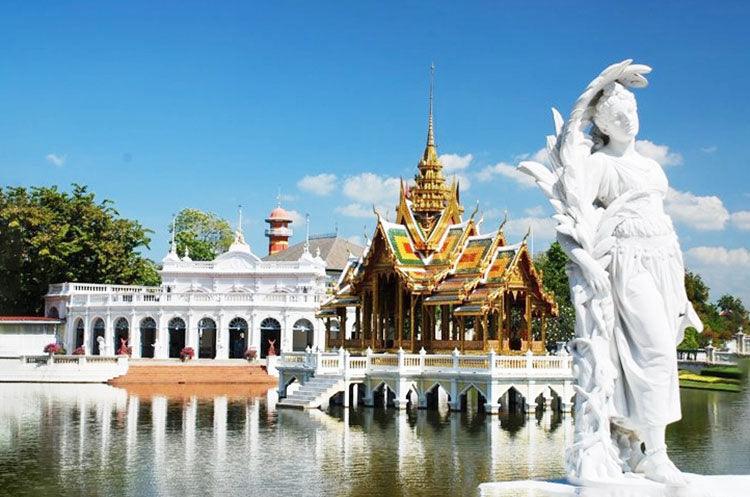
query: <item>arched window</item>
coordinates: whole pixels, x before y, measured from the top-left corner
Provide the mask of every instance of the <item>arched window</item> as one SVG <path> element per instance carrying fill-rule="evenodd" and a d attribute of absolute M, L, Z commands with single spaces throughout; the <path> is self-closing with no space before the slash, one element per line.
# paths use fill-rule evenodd
<path fill-rule="evenodd" d="M 156 333 L 157 329 L 156 322 L 152 317 L 147 317 L 142 319 L 139 326 L 141 338 L 141 357 L 148 358 L 153 358 L 155 354 Z"/>
<path fill-rule="evenodd" d="M 248 325 L 246 320 L 240 317 L 236 317 L 230 321 L 229 326 L 229 331 L 247 332 L 248 328 Z"/>
<path fill-rule="evenodd" d="M 248 338 L 248 324 L 246 320 L 237 316 L 229 322 L 229 357 L 237 359 L 243 358 L 247 348 Z"/>
<path fill-rule="evenodd" d="M 280 331 L 281 327 L 279 323 L 276 319 L 270 317 L 265 319 L 261 323 L 260 327 L 261 331 Z"/>
<path fill-rule="evenodd" d="M 281 351 L 281 326 L 276 319 L 269 317 L 263 320 L 260 325 L 261 339 L 261 357 L 263 358 L 268 355 L 269 350 L 273 350 L 274 354 L 279 354 Z"/>
<path fill-rule="evenodd" d="M 309 345 L 311 348 L 313 341 L 313 334 L 314 328 L 312 324 L 309 320 L 303 318 L 295 322 L 293 326 L 293 351 L 304 351 Z"/>
<path fill-rule="evenodd" d="M 57 308 L 57 307 L 52 306 L 49 310 L 49 317 L 57 319 L 58 317 L 59 319 L 59 312 Z"/>
<path fill-rule="evenodd" d="M 198 324 L 199 340 L 199 351 L 198 358 L 215 358 L 216 352 L 216 324 L 213 319 L 206 317 L 200 320 Z"/>
<path fill-rule="evenodd" d="M 78 318 L 75 323 L 75 338 L 76 336 L 75 346 L 76 348 L 84 346 L 85 327 L 83 319 Z"/>
<path fill-rule="evenodd" d="M 169 358 L 179 358 L 181 350 L 185 347 L 186 339 L 185 333 L 186 327 L 184 320 L 178 317 L 175 317 L 170 320 L 168 324 L 169 346 Z"/>
<path fill-rule="evenodd" d="M 114 339 L 114 350 L 116 354 L 128 354 L 129 326 L 127 319 L 123 317 L 121 317 L 115 320 L 114 327 L 115 334 Z"/>
<path fill-rule="evenodd" d="M 101 355 L 102 351 L 100 347 L 100 343 L 99 338 L 104 339 L 105 335 L 105 324 L 103 318 L 96 318 L 93 323 L 93 342 L 92 353 L 95 355 Z"/>

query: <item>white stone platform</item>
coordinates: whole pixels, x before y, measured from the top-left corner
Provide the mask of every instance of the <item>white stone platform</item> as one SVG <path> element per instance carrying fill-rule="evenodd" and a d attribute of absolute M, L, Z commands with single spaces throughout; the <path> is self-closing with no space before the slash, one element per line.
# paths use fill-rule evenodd
<path fill-rule="evenodd" d="M 480 484 L 478 494 L 482 497 L 745 497 L 750 495 L 750 475 L 713 475 L 709 476 L 690 474 L 686 474 L 689 480 L 689 485 L 684 487 L 672 487 L 639 478 L 623 479 L 621 483 L 608 483 L 595 486 L 580 486 L 566 482 L 530 481 L 496 482 Z"/>

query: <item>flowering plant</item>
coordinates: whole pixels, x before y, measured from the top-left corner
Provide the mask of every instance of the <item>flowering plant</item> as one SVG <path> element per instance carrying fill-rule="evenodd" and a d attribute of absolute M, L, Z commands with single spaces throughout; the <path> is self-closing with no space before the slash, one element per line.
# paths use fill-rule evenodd
<path fill-rule="evenodd" d="M 193 359 L 193 358 L 195 354 L 194 349 L 191 347 L 184 347 L 180 352 L 180 359 L 184 362 Z"/>
<path fill-rule="evenodd" d="M 256 359 L 257 355 L 257 350 L 253 347 L 248 349 L 247 349 L 244 354 L 245 359 L 249 360 L 247 361 L 252 361 Z"/>
<path fill-rule="evenodd" d="M 58 353 L 61 349 L 61 347 L 56 343 L 50 343 L 44 347 L 43 352 L 49 354 L 54 354 Z"/>
<path fill-rule="evenodd" d="M 73 352 L 72 354 L 75 355 L 85 355 L 85 347 L 83 346 L 78 346 Z"/>

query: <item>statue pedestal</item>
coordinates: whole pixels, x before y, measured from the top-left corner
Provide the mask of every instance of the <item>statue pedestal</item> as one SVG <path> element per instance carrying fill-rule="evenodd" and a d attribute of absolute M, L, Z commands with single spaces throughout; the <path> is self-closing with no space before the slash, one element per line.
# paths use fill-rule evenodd
<path fill-rule="evenodd" d="M 639 477 L 627 478 L 609 483 L 599 483 L 589 486 L 581 486 L 561 480 L 557 482 L 527 480 L 523 481 L 483 483 L 479 487 L 481 497 L 513 497 L 517 496 L 550 497 L 745 497 L 750 489 L 750 475 L 717 475 L 709 476 L 685 474 L 689 481 L 689 485 L 684 487 L 672 487 L 650 481 Z"/>

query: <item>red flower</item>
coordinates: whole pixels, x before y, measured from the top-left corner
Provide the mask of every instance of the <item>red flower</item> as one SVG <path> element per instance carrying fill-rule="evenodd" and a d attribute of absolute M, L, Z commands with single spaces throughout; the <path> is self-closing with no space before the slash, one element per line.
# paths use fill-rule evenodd
<path fill-rule="evenodd" d="M 50 343 L 44 347 L 43 352 L 49 354 L 55 354 L 59 352 L 60 350 L 60 346 L 56 343 Z"/>

